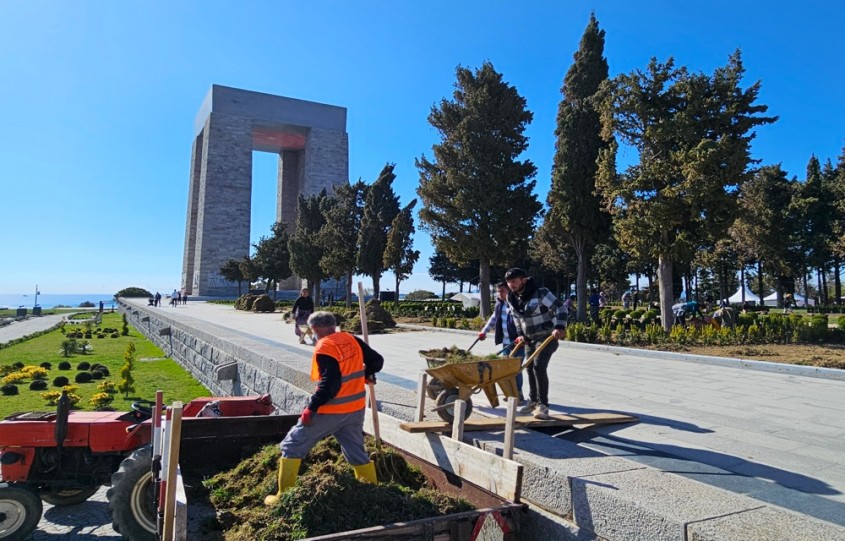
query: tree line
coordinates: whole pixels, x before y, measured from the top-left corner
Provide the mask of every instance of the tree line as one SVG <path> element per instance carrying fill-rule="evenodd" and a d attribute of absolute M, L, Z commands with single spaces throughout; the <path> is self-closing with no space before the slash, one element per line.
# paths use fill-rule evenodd
<path fill-rule="evenodd" d="M 432 277 L 441 274 L 442 257 L 462 267 L 475 262 L 481 291 L 489 291 L 490 264 L 503 268 L 519 263 L 531 267 L 534 275 L 568 285 L 574 280 L 580 322 L 585 320 L 589 285 L 627 289 L 631 273 L 656 278 L 661 316 L 667 330 L 672 323 L 671 308 L 681 291 L 708 291 L 726 299 L 738 272 L 754 266 L 761 297 L 766 286 L 776 289 L 779 303 L 801 283 L 805 292 L 814 273 L 821 304 L 829 304 L 827 277 L 833 278 L 834 304 L 840 304 L 842 259 L 845 248 L 845 150 L 835 166 L 811 156 L 805 180 L 789 179 L 779 164 L 763 165 L 750 154 L 756 127 L 777 122 L 758 101 L 761 82 L 743 86 L 744 66 L 738 50 L 710 74 L 695 72 L 673 61 L 652 59 L 646 67 L 610 78 L 604 51 L 605 33 L 592 15 L 561 87 L 551 185 L 543 208 L 533 194 L 535 166 L 518 158 L 529 144 L 522 133 L 532 118 L 523 98 L 487 63 L 473 72 L 459 66 L 453 98 L 433 107 L 429 120 L 442 136 L 431 158 L 419 158 L 422 227 L 431 233 L 438 252 L 432 259 Z M 636 160 L 620 168 L 616 163 L 621 147 Z M 489 300 L 482 296 L 482 315 L 489 314 Z"/>
<path fill-rule="evenodd" d="M 412 213 L 417 199 L 401 207 L 393 188 L 395 164 L 387 163 L 373 184 L 368 185 L 360 179 L 354 183 L 337 185 L 331 195 L 324 190 L 315 195 L 298 197 L 296 224 L 290 232 L 286 223 L 278 222 L 272 226 L 272 234 L 253 245 L 254 255 L 247 254 L 241 259 L 229 259 L 218 269 L 226 280 L 238 283 L 239 295 L 241 282 L 264 281 L 266 293 L 280 281 L 296 275 L 306 280 L 316 298 L 320 299 L 320 283 L 326 279 L 346 279 L 346 306 L 351 304 L 353 274 L 360 274 L 372 277 L 374 297 L 379 298 L 381 276 L 387 271 L 394 272 L 397 300 L 400 282 L 409 278 L 420 252 L 413 249 L 414 220 Z"/>

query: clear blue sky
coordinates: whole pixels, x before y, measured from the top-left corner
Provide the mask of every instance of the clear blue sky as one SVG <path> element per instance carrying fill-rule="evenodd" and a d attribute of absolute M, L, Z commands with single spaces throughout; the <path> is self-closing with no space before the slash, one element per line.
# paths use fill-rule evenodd
<path fill-rule="evenodd" d="M 845 142 L 845 2 L 725 1 L 692 2 L 611 0 L 599 2 L 565 1 L 265 1 L 79 1 L 6 0 L 0 3 L 0 224 L 0 293 L 30 292 L 37 282 L 42 293 L 113 292 L 130 285 L 165 292 L 179 286 L 185 230 L 189 168 L 194 118 L 212 83 L 347 107 L 351 178 L 372 182 L 386 161 L 397 163 L 395 188 L 403 205 L 414 197 L 419 177 L 413 160 L 429 151 L 438 138 L 426 119 L 432 105 L 453 92 L 455 66 L 478 67 L 488 59 L 525 98 L 534 116 L 527 155 L 537 165 L 537 195 L 544 202 L 549 183 L 559 89 L 592 10 L 607 34 L 605 52 L 612 75 L 644 67 L 652 56 L 664 61 L 669 56 L 694 71 L 711 72 L 740 47 L 747 70 L 746 85 L 762 79 L 761 100 L 780 121 L 760 129 L 753 146 L 754 157 L 766 163 L 781 163 L 788 173 L 803 178 L 809 156 L 835 160 Z M 255 152 L 252 238 L 268 234 L 274 218 L 276 156 Z M 414 246 L 423 253 L 413 275 L 400 289 L 440 289 L 427 277 L 430 238 L 418 230 Z M 381 286 L 392 288 L 392 274 L 384 275 Z"/>

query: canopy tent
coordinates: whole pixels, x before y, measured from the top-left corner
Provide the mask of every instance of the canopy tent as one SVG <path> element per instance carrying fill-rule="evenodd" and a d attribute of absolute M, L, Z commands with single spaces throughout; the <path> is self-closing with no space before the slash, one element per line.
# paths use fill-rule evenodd
<path fill-rule="evenodd" d="M 815 303 L 814 299 L 808 299 L 804 296 L 797 293 L 796 292 L 793 296 L 795 302 L 798 307 L 804 307 L 808 304 L 814 307 Z M 773 293 L 763 299 L 764 306 L 777 306 L 777 292 L 773 292 Z"/>
<path fill-rule="evenodd" d="M 735 294 L 728 298 L 729 304 L 741 304 L 743 301 L 743 289 L 744 288 L 740 287 Z M 759 303 L 761 301 L 760 297 L 755 294 L 746 287 L 745 286 L 744 301 Z"/>
<path fill-rule="evenodd" d="M 449 298 L 449 300 L 461 302 L 464 309 L 469 308 L 476 307 L 480 306 L 481 298 L 479 293 L 458 293 Z"/>

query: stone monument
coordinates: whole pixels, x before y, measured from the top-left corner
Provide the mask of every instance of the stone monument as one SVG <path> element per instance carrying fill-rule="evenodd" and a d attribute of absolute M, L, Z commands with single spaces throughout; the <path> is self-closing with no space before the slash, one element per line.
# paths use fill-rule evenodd
<path fill-rule="evenodd" d="M 272 152 L 279 155 L 277 182 L 276 219 L 292 228 L 296 219 L 298 196 L 318 194 L 324 187 L 330 194 L 335 185 L 348 182 L 348 137 L 346 131 L 346 108 L 217 85 L 212 85 L 195 119 L 188 199 L 187 218 L 181 285 L 191 296 L 233 296 L 237 294 L 237 284 L 225 280 L 218 270 L 228 259 L 241 259 L 250 253 L 252 151 Z M 291 282 L 290 289 L 299 287 Z"/>

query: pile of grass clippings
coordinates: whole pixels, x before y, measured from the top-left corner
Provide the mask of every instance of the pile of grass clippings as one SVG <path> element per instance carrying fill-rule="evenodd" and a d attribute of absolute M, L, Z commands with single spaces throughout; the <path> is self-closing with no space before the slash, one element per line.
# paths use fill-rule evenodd
<path fill-rule="evenodd" d="M 483 356 L 474 355 L 465 350 L 461 349 L 456 346 L 450 348 L 438 348 L 427 350 L 419 350 L 420 355 L 425 358 L 440 359 L 445 360 L 447 364 L 454 364 L 483 361 L 500 358 L 494 354 Z"/>
<path fill-rule="evenodd" d="M 375 455 L 379 484 L 373 485 L 356 480 L 352 469 L 345 460 L 335 439 L 331 437 L 324 440 L 311 451 L 302 464 L 296 486 L 285 492 L 277 505 L 269 507 L 263 505 L 264 496 L 276 492 L 276 477 L 279 455 L 278 445 L 267 446 L 229 471 L 218 474 L 203 483 L 217 512 L 217 527 L 223 530 L 221 538 L 230 541 L 287 541 L 392 523 L 444 515 L 471 510 L 473 506 L 467 502 L 444 494 L 427 485 L 424 475 L 389 449 Z"/>

